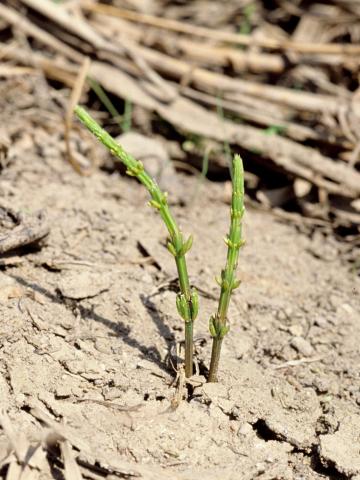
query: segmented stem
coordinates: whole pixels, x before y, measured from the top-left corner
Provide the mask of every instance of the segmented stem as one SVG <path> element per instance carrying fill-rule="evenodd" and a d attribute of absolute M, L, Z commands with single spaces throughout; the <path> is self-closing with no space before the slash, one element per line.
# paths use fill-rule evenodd
<path fill-rule="evenodd" d="M 209 326 L 210 332 L 213 338 L 213 342 L 209 376 L 208 381 L 213 382 L 217 381 L 217 374 L 221 350 L 222 340 L 229 330 L 227 323 L 227 314 L 232 291 L 240 285 L 240 281 L 235 278 L 238 261 L 239 251 L 244 242 L 242 238 L 242 219 L 244 212 L 244 174 L 242 161 L 240 155 L 235 155 L 233 160 L 232 197 L 232 201 L 230 213 L 230 226 L 229 235 L 224 239 L 228 247 L 226 264 L 225 268 L 221 273 L 221 278 L 217 280 L 221 288 L 220 296 L 217 313 L 210 318 Z"/>
<path fill-rule="evenodd" d="M 103 129 L 99 125 L 82 107 L 77 106 L 74 111 L 80 120 L 93 135 L 116 157 L 125 165 L 127 169 L 126 173 L 131 176 L 135 176 L 147 189 L 151 196 L 150 205 L 159 211 L 159 213 L 165 224 L 169 233 L 169 239 L 168 248 L 175 258 L 179 278 L 180 292 L 177 297 L 177 306 L 179 313 L 185 321 L 185 373 L 188 378 L 193 375 L 193 322 L 197 316 L 198 308 L 198 298 L 197 293 L 194 289 L 190 287 L 185 256 L 192 246 L 192 239 L 191 235 L 185 242 L 179 228 L 175 220 L 170 211 L 167 200 L 167 194 L 161 191 L 157 184 L 144 169 L 142 162 L 136 160 L 130 155 Z"/>

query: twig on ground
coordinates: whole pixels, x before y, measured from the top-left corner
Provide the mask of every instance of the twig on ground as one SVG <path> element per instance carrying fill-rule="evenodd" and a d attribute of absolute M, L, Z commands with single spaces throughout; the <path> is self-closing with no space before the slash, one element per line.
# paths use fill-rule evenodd
<path fill-rule="evenodd" d="M 312 363 L 320 361 L 328 355 L 323 355 L 319 356 L 310 358 L 301 358 L 296 360 L 292 360 L 276 365 L 271 365 L 271 368 L 277 370 L 275 369 L 279 369 L 298 366 L 303 364 Z"/>
<path fill-rule="evenodd" d="M 83 168 L 75 157 L 75 155 L 71 148 L 70 139 L 70 135 L 72 128 L 72 121 L 74 109 L 79 102 L 89 69 L 91 64 L 89 57 L 85 57 L 75 82 L 70 98 L 65 117 L 65 130 L 64 135 L 67 157 L 69 162 L 77 173 L 84 176 L 89 176 L 95 170 L 95 164 L 94 160 L 88 168 Z"/>

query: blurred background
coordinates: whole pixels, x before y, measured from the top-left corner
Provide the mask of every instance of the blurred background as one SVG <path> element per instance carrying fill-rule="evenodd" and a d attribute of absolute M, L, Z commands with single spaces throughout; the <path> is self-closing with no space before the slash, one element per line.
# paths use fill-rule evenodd
<path fill-rule="evenodd" d="M 270 211 L 279 218 L 319 238 L 318 257 L 327 256 L 321 247 L 321 239 L 326 235 L 341 241 L 336 246 L 353 270 L 359 268 L 360 182 L 360 102 L 359 79 L 360 47 L 360 2 L 353 0 L 314 1 L 259 0 L 195 1 L 139 0 L 2 0 L 0 7 L 1 169 L 5 169 L 15 155 L 32 139 L 37 145 L 40 156 L 49 157 L 57 149 L 80 175 L 90 175 L 97 167 L 111 172 L 119 169 L 107 153 L 79 127 L 72 114 L 73 106 L 79 102 L 86 105 L 99 122 L 132 153 L 145 161 L 146 166 L 172 194 L 173 201 L 185 204 L 194 194 L 178 190 L 176 172 L 197 177 L 199 185 L 205 181 L 224 182 L 224 202 L 230 199 L 230 157 L 239 152 L 245 161 L 247 201 L 256 208 Z"/>
<path fill-rule="evenodd" d="M 91 479 L 140 478 L 144 480 L 234 479 L 289 480 L 360 479 L 359 435 L 360 429 L 360 276 L 360 0 L 228 0 L 216 1 L 194 0 L 0 0 L 0 479 Z M 145 206 L 150 197 L 74 116 L 74 107 L 79 103 L 145 167 L 169 195 L 170 206 L 185 236 L 195 235 L 189 258 L 190 283 L 200 292 L 201 310 L 195 328 L 196 377 L 187 384 L 177 359 L 185 327 L 175 308 L 178 281 L 175 263 L 167 248 L 166 229 L 154 210 Z M 237 277 L 244 283 L 233 294 L 229 311 L 230 333 L 223 344 L 220 384 L 206 384 L 210 354 L 209 317 L 215 313 L 220 289 L 214 280 L 224 266 L 226 248 L 221 239 L 228 230 L 231 189 L 231 158 L 239 152 L 245 164 L 246 209 L 244 228 L 245 248 L 241 250 Z"/>

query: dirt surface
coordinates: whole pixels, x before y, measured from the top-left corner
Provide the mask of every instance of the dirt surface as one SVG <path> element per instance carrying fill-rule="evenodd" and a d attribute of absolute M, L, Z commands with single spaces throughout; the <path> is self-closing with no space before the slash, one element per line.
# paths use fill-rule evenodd
<path fill-rule="evenodd" d="M 340 258 L 336 242 L 317 233 L 311 238 L 269 214 L 247 208 L 244 232 L 247 244 L 241 252 L 239 269 L 243 284 L 234 294 L 230 310 L 231 331 L 224 341 L 219 384 L 204 384 L 210 355 L 209 316 L 215 311 L 218 288 L 214 280 L 223 265 L 226 252 L 222 239 L 228 228 L 229 209 L 224 184 L 199 183 L 195 177 L 176 175 L 179 198 L 186 204 L 171 206 L 185 233 L 194 233 L 194 245 L 187 259 L 192 283 L 200 290 L 201 310 L 196 326 L 198 375 L 184 392 L 173 382 L 175 375 L 168 354 L 183 337 L 183 324 L 175 309 L 175 266 L 165 246 L 166 232 L 156 212 L 146 206 L 147 194 L 135 181 L 99 170 L 85 179 L 72 170 L 64 158 L 60 129 L 37 108 L 33 111 L 35 128 L 18 133 L 0 175 L 2 204 L 31 217 L 41 211 L 51 233 L 37 245 L 24 246 L 3 259 L 0 275 L 0 407 L 8 413 L 13 429 L 33 443 L 44 438 L 47 426 L 59 424 L 79 460 L 88 470 L 87 478 L 130 478 L 281 479 L 360 478 L 360 354 L 359 279 Z M 50 455 L 41 468 L 41 478 L 63 478 L 58 462 Z M 0 465 L 5 465 L 9 437 L 0 429 Z"/>

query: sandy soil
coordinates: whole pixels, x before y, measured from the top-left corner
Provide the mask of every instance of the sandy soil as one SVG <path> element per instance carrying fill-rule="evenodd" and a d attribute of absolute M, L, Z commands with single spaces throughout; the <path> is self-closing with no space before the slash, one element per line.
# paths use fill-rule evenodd
<path fill-rule="evenodd" d="M 176 283 L 173 261 L 165 248 L 166 232 L 155 211 L 146 206 L 147 194 L 135 181 L 99 170 L 88 178 L 78 176 L 63 158 L 61 133 L 39 121 L 35 130 L 20 133 L 0 177 L 1 203 L 29 215 L 43 209 L 51 232 L 40 246 L 25 247 L 3 265 L 0 274 L 0 407 L 7 411 L 14 430 L 34 442 L 46 432 L 43 414 L 62 425 L 79 461 L 88 466 L 87 478 L 132 478 L 281 479 L 360 478 L 360 356 L 359 279 L 339 257 L 336 242 L 316 234 L 312 238 L 264 213 L 248 208 L 245 221 L 246 246 L 241 252 L 239 270 L 243 283 L 234 295 L 230 311 L 231 332 L 225 339 L 219 384 L 203 384 L 211 346 L 207 318 L 215 311 L 218 289 L 213 277 L 220 272 L 226 252 L 222 239 L 228 228 L 228 213 L 223 184 L 204 183 L 191 205 L 172 205 L 184 232 L 194 234 L 194 245 L 187 259 L 192 283 L 200 289 L 201 311 L 196 323 L 198 374 L 196 385 L 188 385 L 188 397 L 174 410 L 170 404 L 178 392 L 168 353 L 183 336 L 183 325 L 175 310 Z M 196 179 L 178 175 L 179 192 L 186 204 L 198 187 Z M 50 455 L 40 478 L 62 478 L 61 465 Z M 7 452 L 8 438 L 0 429 L 0 466 Z"/>

